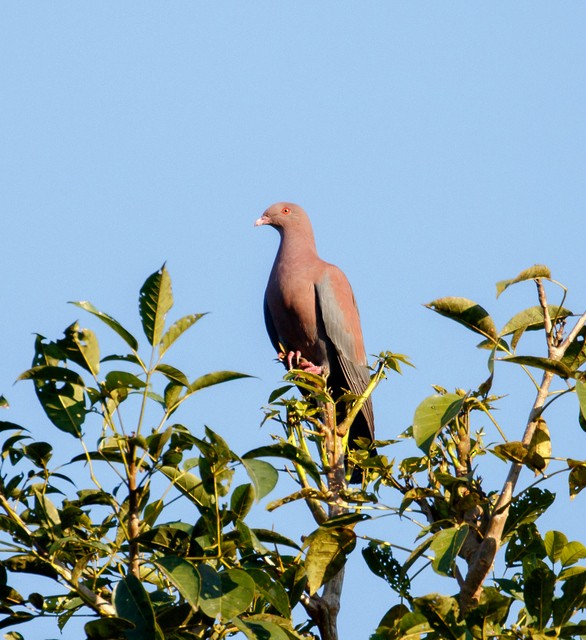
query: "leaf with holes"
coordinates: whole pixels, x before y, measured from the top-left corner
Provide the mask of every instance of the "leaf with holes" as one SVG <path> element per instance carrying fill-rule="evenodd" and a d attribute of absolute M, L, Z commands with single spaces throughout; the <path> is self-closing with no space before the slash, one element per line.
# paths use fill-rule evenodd
<path fill-rule="evenodd" d="M 576 463 L 568 459 L 568 463 L 571 469 L 568 479 L 570 497 L 573 498 L 586 487 L 586 464 L 580 463 Z"/>
<path fill-rule="evenodd" d="M 157 345 L 160 341 L 162 337 L 165 324 L 166 315 L 173 305 L 173 299 L 171 285 L 171 280 L 164 264 L 161 269 L 149 276 L 140 290 L 139 301 L 139 310 L 144 332 L 151 345 Z"/>
<path fill-rule="evenodd" d="M 503 541 L 512 535 L 519 525 L 533 522 L 548 509 L 555 499 L 555 494 L 547 490 L 536 487 L 531 487 L 512 500 L 505 526 L 503 534 Z"/>

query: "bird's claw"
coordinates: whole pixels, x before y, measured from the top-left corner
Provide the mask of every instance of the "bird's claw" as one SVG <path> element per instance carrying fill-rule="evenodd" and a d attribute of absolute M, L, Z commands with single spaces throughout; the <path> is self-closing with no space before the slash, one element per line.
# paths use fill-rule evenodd
<path fill-rule="evenodd" d="M 296 368 L 312 374 L 323 375 L 324 368 L 302 358 L 302 353 L 298 350 L 296 351 L 289 351 L 288 353 L 282 352 L 278 354 L 278 358 L 281 362 L 286 360 L 288 367 L 288 371 Z"/>
<path fill-rule="evenodd" d="M 290 351 L 287 353 L 283 351 L 278 354 L 278 359 L 282 362 L 286 360 L 287 362 L 287 366 L 288 370 L 290 370 L 299 367 L 301 358 L 301 351 Z M 295 359 L 295 367 L 293 362 Z"/>

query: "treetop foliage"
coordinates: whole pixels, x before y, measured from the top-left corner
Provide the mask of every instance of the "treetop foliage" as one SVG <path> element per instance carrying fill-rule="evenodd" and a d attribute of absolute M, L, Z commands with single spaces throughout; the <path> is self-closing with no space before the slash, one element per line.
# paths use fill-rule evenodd
<path fill-rule="evenodd" d="M 378 440 L 344 454 L 350 423 L 382 380 L 411 364 L 406 356 L 385 351 L 373 362 L 370 386 L 359 396 L 348 393 L 337 401 L 346 409 L 339 420 L 324 377 L 292 369 L 270 396 L 264 419 L 276 431 L 266 445 L 237 452 L 212 428 L 202 430 L 175 421 L 175 411 L 200 392 L 213 393 L 213 386 L 249 377 L 236 371 L 214 371 L 192 378 L 168 361 L 178 340 L 206 315 L 197 312 L 169 322 L 173 299 L 170 276 L 165 265 L 146 279 L 139 293 L 139 313 L 144 336 L 138 339 L 110 315 L 86 301 L 72 303 L 117 335 L 127 353 L 102 355 L 97 334 L 74 321 L 57 340 L 36 335 L 32 365 L 18 380 L 30 381 L 50 425 L 71 439 L 71 456 L 66 467 L 54 467 L 50 429 L 40 441 L 31 430 L 9 421 L 0 422 L 3 438 L 0 474 L 0 626 L 11 640 L 25 638 L 27 620 L 52 618 L 63 631 L 75 615 L 87 615 L 87 639 L 168 640 L 217 639 L 239 635 L 250 639 L 338 638 L 336 622 L 346 560 L 359 549 L 366 565 L 389 591 L 389 609 L 381 621 L 365 621 L 375 640 L 462 638 L 572 638 L 586 636 L 586 622 L 580 614 L 586 604 L 586 546 L 556 529 L 541 532 L 537 524 L 556 498 L 547 487 L 551 476 L 565 474 L 572 499 L 586 487 L 586 460 L 554 455 L 546 416 L 552 402 L 576 402 L 577 429 L 586 430 L 586 315 L 566 308 L 567 288 L 553 280 L 549 268 L 538 264 L 497 285 L 497 297 L 533 282 L 538 304 L 518 312 L 499 330 L 488 311 L 470 299 L 446 296 L 425 306 L 481 336 L 480 348 L 488 351 L 487 376 L 474 390 L 436 388 L 414 408 L 412 422 L 397 439 L 411 439 L 418 453 L 400 460 L 394 453 L 395 440 Z M 491 391 L 500 364 L 517 366 L 531 381 L 536 395 L 527 402 L 527 421 L 520 432 L 509 433 L 496 416 L 501 397 Z M 308 506 L 303 537 L 254 526 L 255 509 L 268 497 L 266 508 L 274 512 L 295 501 Z M 420 593 L 418 576 L 432 571 L 453 581 L 452 595 Z M 44 592 L 22 593 L 20 574 L 42 575 L 52 586 Z M 503 477 L 484 479 L 480 472 L 486 456 L 502 461 Z M 372 521 L 393 517 L 388 539 L 368 535 Z M 525 352 L 525 333 L 538 331 L 543 337 L 542 353 Z M 418 522 L 419 534 L 413 541 L 402 534 L 401 522 Z M 362 485 L 354 487 L 347 482 L 356 466 L 362 470 Z M 520 487 L 521 470 L 528 469 L 529 482 Z M 559 300 L 548 302 L 549 290 L 559 291 Z M 1 396 L 0 408 L 8 409 L 8 400 Z"/>

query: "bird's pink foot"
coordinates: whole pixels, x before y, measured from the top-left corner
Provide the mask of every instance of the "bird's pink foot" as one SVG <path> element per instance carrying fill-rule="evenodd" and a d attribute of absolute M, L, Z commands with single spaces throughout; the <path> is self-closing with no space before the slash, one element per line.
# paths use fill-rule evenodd
<path fill-rule="evenodd" d="M 314 365 L 312 362 L 305 361 L 299 365 L 299 368 L 306 372 L 318 375 L 323 375 L 324 370 L 322 366 Z"/>

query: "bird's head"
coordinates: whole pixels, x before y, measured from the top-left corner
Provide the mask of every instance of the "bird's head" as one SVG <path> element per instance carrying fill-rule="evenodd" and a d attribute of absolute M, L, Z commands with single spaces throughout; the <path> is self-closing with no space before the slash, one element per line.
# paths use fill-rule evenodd
<path fill-rule="evenodd" d="M 275 227 L 279 231 L 301 224 L 305 224 L 309 221 L 307 215 L 301 207 L 292 203 L 283 202 L 274 204 L 267 209 L 260 218 L 255 221 L 255 226 L 268 225 Z"/>

